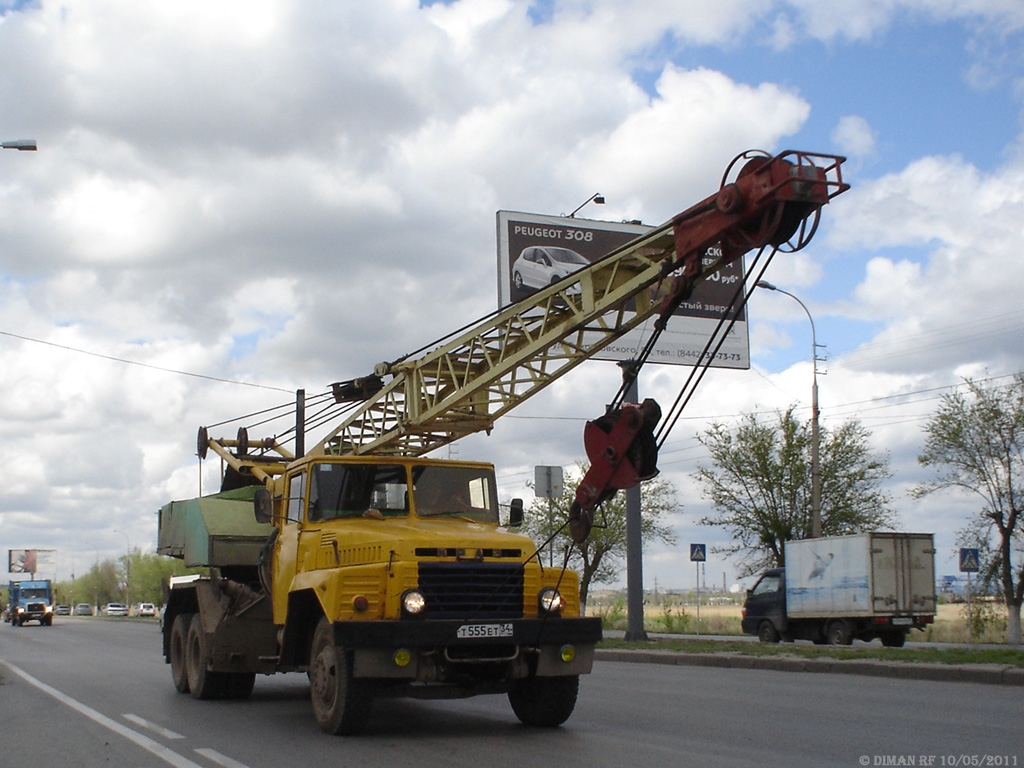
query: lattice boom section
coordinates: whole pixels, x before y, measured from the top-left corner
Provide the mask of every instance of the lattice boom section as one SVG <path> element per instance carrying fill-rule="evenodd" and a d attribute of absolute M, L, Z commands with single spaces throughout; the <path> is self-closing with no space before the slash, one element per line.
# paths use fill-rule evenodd
<path fill-rule="evenodd" d="M 415 361 L 396 365 L 393 378 L 362 410 L 334 432 L 328 452 L 420 455 L 473 432 L 487 429 L 501 416 L 649 317 L 654 309 L 643 290 L 661 280 L 660 264 L 672 255 L 671 238 L 661 229 L 631 250 L 628 256 L 600 261 L 576 274 L 569 280 L 540 292 L 530 300 L 514 305 L 481 327 Z M 636 312 L 625 312 L 628 298 L 635 298 Z"/>

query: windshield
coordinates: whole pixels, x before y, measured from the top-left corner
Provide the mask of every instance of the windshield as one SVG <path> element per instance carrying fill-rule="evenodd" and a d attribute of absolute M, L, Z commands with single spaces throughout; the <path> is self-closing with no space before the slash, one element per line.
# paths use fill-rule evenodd
<path fill-rule="evenodd" d="M 23 599 L 46 599 L 48 596 L 48 590 L 45 588 L 32 588 L 28 589 L 25 589 L 20 592 Z"/>
<path fill-rule="evenodd" d="M 569 249 L 553 248 L 548 251 L 552 258 L 556 261 L 569 264 L 580 265 L 585 265 L 589 263 L 578 253 Z"/>
<path fill-rule="evenodd" d="M 476 522 L 498 523 L 498 516 L 493 472 L 486 468 L 421 465 L 413 468 L 414 502 L 417 515 L 421 517 L 435 517 L 444 516 Z"/>
<path fill-rule="evenodd" d="M 382 464 L 356 464 L 322 463 L 315 466 L 311 474 L 308 519 L 314 521 L 362 517 L 374 518 L 399 516 L 408 514 L 407 487 L 405 469 L 402 465 Z"/>

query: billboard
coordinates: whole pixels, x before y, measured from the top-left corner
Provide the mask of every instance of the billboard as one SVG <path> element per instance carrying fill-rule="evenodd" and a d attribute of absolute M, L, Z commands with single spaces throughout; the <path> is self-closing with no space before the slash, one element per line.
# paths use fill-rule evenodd
<path fill-rule="evenodd" d="M 57 550 L 29 549 L 9 549 L 8 568 L 9 573 L 57 573 Z"/>
<path fill-rule="evenodd" d="M 498 271 L 498 307 L 517 302 L 653 229 L 638 223 L 621 223 L 507 211 L 498 211 L 497 216 Z M 677 307 L 648 362 L 695 365 L 736 291 L 743 283 L 743 259 L 738 259 L 699 285 L 689 299 Z M 744 308 L 710 365 L 722 368 L 745 369 L 750 368 L 748 327 Z M 621 361 L 635 359 L 654 323 L 653 316 L 645 325 L 625 335 L 595 355 L 595 359 Z M 710 251 L 706 258 L 710 261 L 716 255 Z"/>

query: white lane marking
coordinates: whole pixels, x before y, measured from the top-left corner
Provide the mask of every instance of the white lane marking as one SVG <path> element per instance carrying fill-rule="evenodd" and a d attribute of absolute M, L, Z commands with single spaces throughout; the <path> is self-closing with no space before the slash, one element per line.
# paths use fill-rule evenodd
<path fill-rule="evenodd" d="M 163 737 L 169 739 L 181 739 L 185 738 L 184 736 L 134 714 L 125 713 L 121 716 L 139 726 L 154 732 Z"/>
<path fill-rule="evenodd" d="M 225 768 L 249 768 L 245 764 L 223 755 L 212 749 L 204 748 L 194 750 L 195 752 Z"/>
<path fill-rule="evenodd" d="M 56 689 L 40 681 L 11 663 L 0 659 L 0 663 L 41 691 L 111 731 L 123 737 L 161 759 L 175 768 L 203 768 L 201 765 L 173 751 L 150 738 L 127 727 L 87 706 Z"/>

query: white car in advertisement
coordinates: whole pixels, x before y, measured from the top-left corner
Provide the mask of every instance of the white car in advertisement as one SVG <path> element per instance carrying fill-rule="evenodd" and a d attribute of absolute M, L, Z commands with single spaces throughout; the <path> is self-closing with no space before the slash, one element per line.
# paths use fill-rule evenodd
<path fill-rule="evenodd" d="M 512 265 L 512 282 L 517 289 L 529 292 L 543 288 L 564 278 L 570 274 L 589 264 L 583 256 L 568 248 L 552 246 L 531 246 L 524 249 Z"/>

